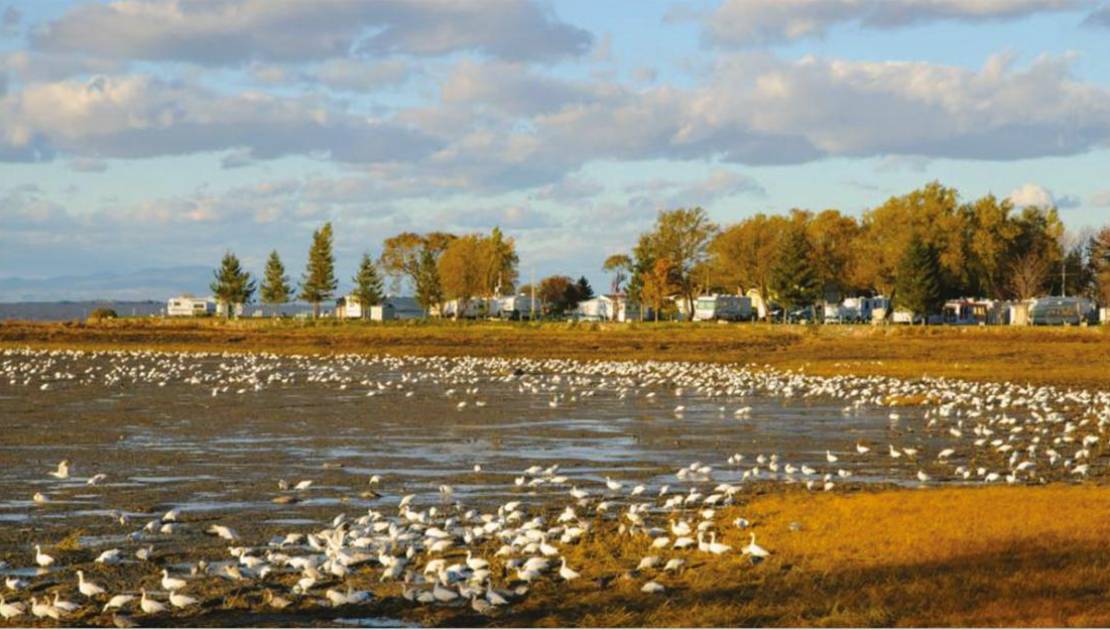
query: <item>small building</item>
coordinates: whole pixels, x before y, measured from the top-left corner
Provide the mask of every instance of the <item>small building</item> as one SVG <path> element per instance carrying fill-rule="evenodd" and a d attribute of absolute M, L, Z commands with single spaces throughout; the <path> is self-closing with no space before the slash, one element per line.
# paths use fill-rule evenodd
<path fill-rule="evenodd" d="M 1008 321 L 1009 325 L 1024 326 L 1031 325 L 1031 311 L 1034 300 L 1026 300 L 1008 303 Z"/>
<path fill-rule="evenodd" d="M 215 314 L 216 310 L 215 304 L 211 299 L 205 298 L 198 298 L 188 295 L 184 295 L 176 297 L 167 300 L 166 315 L 170 317 L 188 317 L 209 316 Z"/>
<path fill-rule="evenodd" d="M 365 314 L 358 296 L 351 294 L 339 297 L 336 301 L 335 317 L 338 319 L 363 319 Z"/>
<path fill-rule="evenodd" d="M 715 294 L 696 297 L 693 321 L 746 321 L 751 319 L 753 314 L 751 297 L 746 296 Z"/>
<path fill-rule="evenodd" d="M 370 306 L 370 319 L 374 321 L 386 321 L 420 319 L 425 318 L 425 312 L 415 298 L 399 296 L 387 296 L 381 305 Z"/>

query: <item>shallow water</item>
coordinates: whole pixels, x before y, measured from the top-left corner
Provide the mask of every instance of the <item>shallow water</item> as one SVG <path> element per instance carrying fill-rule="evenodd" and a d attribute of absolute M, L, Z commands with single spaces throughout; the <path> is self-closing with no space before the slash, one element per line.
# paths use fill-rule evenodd
<path fill-rule="evenodd" d="M 370 474 L 382 474 L 381 503 L 409 493 L 426 502 L 439 501 L 439 484 L 451 483 L 456 497 L 470 505 L 488 503 L 518 494 L 535 501 L 567 488 L 514 489 L 513 478 L 530 465 L 555 465 L 577 485 L 592 487 L 610 477 L 644 483 L 650 492 L 672 481 L 675 470 L 697 460 L 713 465 L 716 481 L 739 480 L 739 470 L 723 464 L 734 453 L 744 454 L 749 467 L 757 454 L 778 453 L 780 461 L 826 469 L 825 450 L 845 452 L 858 440 L 884 445 L 891 440 L 930 449 L 932 438 L 908 432 L 920 410 L 900 409 L 902 420 L 893 424 L 882 407 L 843 412 L 843 400 L 757 396 L 709 397 L 656 384 L 624 397 L 603 388 L 572 401 L 567 389 L 557 407 L 548 404 L 554 393 L 520 393 L 516 384 L 479 380 L 477 395 L 462 395 L 465 386 L 422 382 L 368 396 L 366 382 L 398 381 L 399 372 L 383 365 L 357 367 L 343 373 L 353 384 L 344 390 L 331 383 L 307 382 L 313 368 L 302 365 L 285 371 L 296 382 L 238 394 L 236 385 L 214 397 L 209 386 L 158 377 L 122 384 L 60 382 L 48 390 L 0 383 L 0 417 L 5 418 L 6 436 L 0 447 L 0 522 L 31 523 L 36 530 L 67 527 L 71 518 L 116 509 L 156 514 L 171 508 L 244 517 L 260 513 L 269 522 L 312 520 L 319 508 L 346 504 L 356 510 L 380 503 L 360 496 Z M 836 466 L 853 472 L 856 480 L 906 482 L 916 468 L 912 462 L 859 461 L 845 456 Z M 273 504 L 279 479 L 314 481 L 296 505 Z M 58 482 L 45 474 L 64 458 L 72 461 L 72 479 Z M 215 371 L 224 358 L 190 358 L 195 375 Z M 96 367 L 103 357 L 73 361 L 65 367 L 75 375 Z M 749 418 L 736 419 L 732 412 L 740 406 L 752 407 Z M 29 501 L 36 490 L 50 497 L 44 506 Z M 108 478 L 94 487 L 83 482 L 96 472 Z M 443 393 L 451 386 L 460 391 L 450 398 Z M 460 399 L 471 402 L 464 410 L 455 408 Z M 139 360 L 135 371 L 153 369 Z"/>

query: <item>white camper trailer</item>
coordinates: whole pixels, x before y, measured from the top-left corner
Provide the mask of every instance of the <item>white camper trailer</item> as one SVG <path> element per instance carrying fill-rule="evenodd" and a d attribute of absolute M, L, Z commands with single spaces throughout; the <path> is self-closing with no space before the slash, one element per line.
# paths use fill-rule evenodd
<path fill-rule="evenodd" d="M 215 304 L 212 300 L 205 298 L 197 298 L 192 296 L 184 295 L 169 299 L 167 303 L 166 314 L 170 317 L 188 317 L 205 316 L 214 314 L 216 309 Z"/>
<path fill-rule="evenodd" d="M 750 297 L 733 295 L 709 295 L 698 297 L 695 302 L 694 321 L 745 321 L 752 319 L 752 301 Z"/>

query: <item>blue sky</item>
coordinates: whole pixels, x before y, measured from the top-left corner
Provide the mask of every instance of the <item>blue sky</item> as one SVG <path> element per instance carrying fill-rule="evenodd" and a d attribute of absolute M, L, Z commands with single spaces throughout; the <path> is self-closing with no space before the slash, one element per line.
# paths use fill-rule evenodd
<path fill-rule="evenodd" d="M 340 273 L 348 278 L 363 250 L 376 254 L 383 239 L 402 230 L 484 231 L 498 224 L 517 240 L 523 276 L 568 273 L 605 285 L 599 262 L 610 253 L 627 250 L 660 208 L 699 204 L 724 225 L 760 211 L 837 208 L 854 214 L 937 178 L 972 198 L 990 192 L 1022 204 L 1056 204 L 1073 231 L 1110 222 L 1110 3 L 1079 0 L 736 0 L 690 2 L 451 0 L 310 3 L 290 0 L 61 2 L 0 2 L 0 280 L 214 264 L 229 247 L 257 271 L 269 250 L 277 248 L 296 277 L 312 230 L 328 219 L 336 225 Z M 165 286 L 156 293 L 198 288 Z"/>

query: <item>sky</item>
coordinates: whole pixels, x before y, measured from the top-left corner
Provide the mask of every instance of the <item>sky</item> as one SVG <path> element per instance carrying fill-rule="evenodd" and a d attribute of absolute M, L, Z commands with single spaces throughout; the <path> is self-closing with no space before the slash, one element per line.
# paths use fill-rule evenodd
<path fill-rule="evenodd" d="M 1110 0 L 724 0 L 720 1 L 344 0 L 121 0 L 0 2 L 0 281 L 215 266 L 228 249 L 259 273 L 270 249 L 280 252 L 294 278 L 300 275 L 312 231 L 328 220 L 335 225 L 338 271 L 346 286 L 363 251 L 378 255 L 383 239 L 402 231 L 486 231 L 498 225 L 517 241 L 522 281 L 558 272 L 607 284 L 599 265 L 608 254 L 627 251 L 662 209 L 700 205 L 722 226 L 759 212 L 835 208 L 854 215 L 933 180 L 958 188 L 966 200 L 990 193 L 1024 204 L 1055 204 L 1073 231 L 1110 223 Z M 168 285 L 147 289 L 155 300 L 189 288 Z"/>

